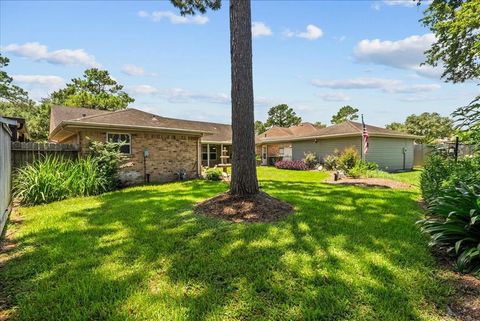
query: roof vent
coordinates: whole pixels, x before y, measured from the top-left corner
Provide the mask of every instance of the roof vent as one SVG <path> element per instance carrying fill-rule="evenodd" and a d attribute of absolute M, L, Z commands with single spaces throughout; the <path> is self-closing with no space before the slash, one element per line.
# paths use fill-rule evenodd
<path fill-rule="evenodd" d="M 86 117 L 86 114 L 84 112 L 82 115 L 82 118 Z"/>

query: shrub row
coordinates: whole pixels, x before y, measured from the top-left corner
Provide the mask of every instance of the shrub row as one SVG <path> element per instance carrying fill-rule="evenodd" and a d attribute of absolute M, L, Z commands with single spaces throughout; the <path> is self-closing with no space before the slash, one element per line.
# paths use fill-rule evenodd
<path fill-rule="evenodd" d="M 430 236 L 430 245 L 445 247 L 449 253 L 456 257 L 456 265 L 458 270 L 466 273 L 471 272 L 480 276 L 480 155 L 472 157 L 464 157 L 456 162 L 452 159 L 444 158 L 443 156 L 434 154 L 429 157 L 422 173 L 420 185 L 423 197 L 427 204 L 428 211 L 426 219 L 418 222 L 421 226 L 421 230 Z"/>

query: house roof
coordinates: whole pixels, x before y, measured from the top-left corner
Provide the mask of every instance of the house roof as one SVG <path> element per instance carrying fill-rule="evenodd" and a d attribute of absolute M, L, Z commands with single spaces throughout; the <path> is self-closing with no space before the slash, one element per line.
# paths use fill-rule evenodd
<path fill-rule="evenodd" d="M 121 129 L 174 132 L 207 135 L 202 141 L 215 142 L 231 142 L 231 125 L 169 118 L 163 117 L 133 108 L 116 111 L 102 111 L 83 108 L 59 106 L 52 106 L 51 112 L 50 129 L 50 138 L 53 139 L 60 131 L 66 127 L 71 127 L 80 128 L 84 127 L 93 128 L 114 128 Z"/>
<path fill-rule="evenodd" d="M 338 137 L 361 136 L 363 129 L 363 125 L 360 123 L 351 121 L 347 121 L 340 124 L 333 125 L 325 128 L 319 128 L 309 123 L 305 123 L 280 130 L 276 127 L 271 128 L 264 133 L 256 137 L 256 143 L 283 142 L 312 139 L 321 139 L 334 137 Z M 399 138 L 409 138 L 414 139 L 420 137 L 417 136 L 370 125 L 366 125 L 369 136 L 373 136 Z"/>

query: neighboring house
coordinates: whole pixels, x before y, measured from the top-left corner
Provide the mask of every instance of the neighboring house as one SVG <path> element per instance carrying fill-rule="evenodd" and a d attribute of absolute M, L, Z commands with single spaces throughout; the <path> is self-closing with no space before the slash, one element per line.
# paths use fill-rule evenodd
<path fill-rule="evenodd" d="M 0 116 L 4 119 L 9 120 L 10 122 L 9 127 L 12 134 L 11 139 L 14 142 L 27 142 L 30 140 L 30 136 L 27 128 L 25 118 L 15 117 Z"/>
<path fill-rule="evenodd" d="M 351 146 L 355 148 L 363 155 L 362 123 L 347 121 L 346 122 L 324 128 L 319 128 L 309 123 L 305 123 L 287 128 L 274 127 L 256 137 L 256 153 L 261 156 L 263 165 L 271 164 L 278 159 L 287 159 L 300 160 L 304 158 L 305 153 L 311 152 L 316 154 L 320 161 L 326 156 Z M 364 159 L 377 163 L 382 169 L 392 171 L 413 169 L 414 141 L 418 136 L 412 135 L 374 126 L 366 125 L 369 136 L 369 147 Z"/>
<path fill-rule="evenodd" d="M 85 108 L 52 106 L 51 111 L 49 140 L 59 143 L 72 143 L 80 145 L 80 154 L 88 153 L 88 146 L 91 141 L 104 141 L 122 142 L 121 151 L 124 155 L 126 160 L 120 171 L 121 180 L 127 184 L 136 184 L 146 182 L 164 182 L 176 179 L 179 172 L 186 172 L 188 177 L 197 177 L 201 172 L 201 165 L 210 162 L 210 166 L 220 161 L 220 147 L 230 150 L 231 134 L 230 125 L 176 119 L 163 117 L 131 108 L 117 111 L 104 111 Z"/>
<path fill-rule="evenodd" d="M 117 111 L 104 111 L 85 108 L 56 106 L 52 106 L 51 111 L 49 139 L 54 142 L 79 144 L 81 154 L 88 153 L 88 146 L 91 141 L 107 141 L 122 142 L 121 150 L 126 161 L 120 172 L 121 179 L 127 184 L 136 184 L 146 182 L 163 182 L 177 179 L 179 172 L 186 172 L 188 177 L 197 177 L 201 172 L 201 166 L 214 166 L 221 163 L 222 149 L 226 150 L 225 155 L 230 156 L 232 135 L 231 125 L 169 118 L 130 108 Z M 308 122 L 288 128 L 274 127 L 256 137 L 256 154 L 262 156 L 262 165 L 269 165 L 280 159 L 302 160 L 306 152 L 314 152 L 321 161 L 325 156 L 353 145 L 362 155 L 362 124 L 349 121 L 325 128 L 319 128 Z M 367 125 L 369 136 L 369 150 L 365 160 L 377 162 L 382 169 L 391 170 L 411 169 L 413 165 L 413 142 L 416 136 Z"/>

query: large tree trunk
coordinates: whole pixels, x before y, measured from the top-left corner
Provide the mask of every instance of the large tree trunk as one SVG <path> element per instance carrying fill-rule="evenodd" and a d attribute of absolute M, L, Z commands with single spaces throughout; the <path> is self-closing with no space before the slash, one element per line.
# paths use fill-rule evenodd
<path fill-rule="evenodd" d="M 254 124 L 254 103 L 253 90 L 252 57 L 251 13 L 250 0 L 230 0 L 230 33 L 231 55 L 231 87 L 232 109 L 232 151 L 231 155 L 232 171 L 230 189 L 230 193 L 234 195 L 244 196 L 258 193 L 258 183 L 256 175 L 255 145 Z"/>

